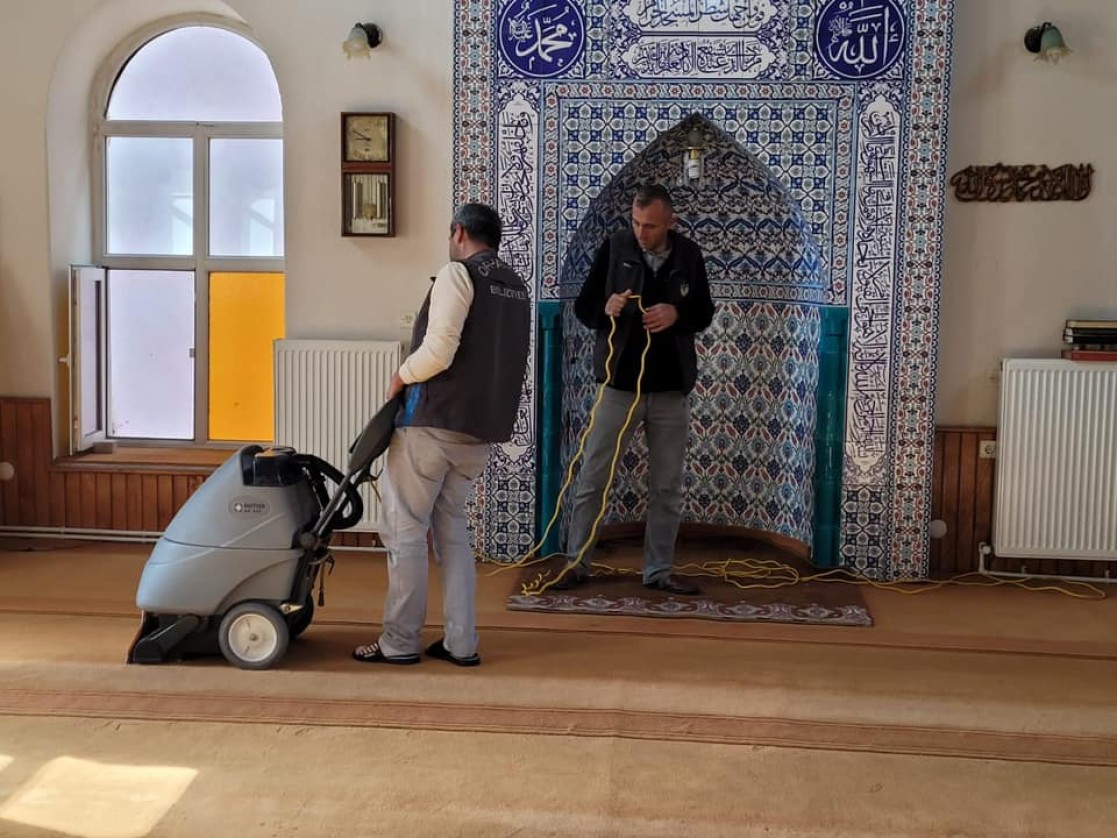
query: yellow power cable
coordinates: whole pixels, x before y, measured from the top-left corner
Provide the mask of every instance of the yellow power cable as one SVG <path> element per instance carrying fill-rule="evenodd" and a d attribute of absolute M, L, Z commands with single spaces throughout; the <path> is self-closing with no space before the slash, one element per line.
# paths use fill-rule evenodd
<path fill-rule="evenodd" d="M 1031 591 L 1053 591 L 1079 599 L 1106 599 L 1107 593 L 1092 583 L 1067 580 L 1062 584 L 1077 586 L 1081 591 L 1053 585 L 1034 585 L 1030 579 L 1005 579 L 975 571 L 961 574 L 948 579 L 931 581 L 917 578 L 904 578 L 883 582 L 845 568 L 835 568 L 805 575 L 789 564 L 774 560 L 727 558 L 719 561 L 678 565 L 674 571 L 680 575 L 709 577 L 723 581 L 741 590 L 782 588 L 810 582 L 855 584 L 910 595 L 922 594 L 951 585 L 978 587 L 997 587 L 1007 585 Z M 641 355 L 634 399 L 617 438 L 599 510 L 587 539 L 574 559 L 568 561 L 559 573 L 550 575 L 542 572 L 521 587 L 523 595 L 538 596 L 545 592 L 581 563 L 605 515 L 609 493 L 614 479 L 622 441 L 641 397 L 647 356 L 651 343 L 651 333 L 645 326 L 646 340 Z M 520 559 L 514 562 L 503 562 L 484 554 L 476 554 L 481 561 L 501 565 L 492 574 L 526 566 L 564 553 L 560 552 L 541 557 L 534 555 L 545 542 L 559 516 L 565 494 L 572 482 L 575 466 L 582 456 L 587 438 L 594 425 L 596 413 L 611 378 L 611 363 L 615 350 L 613 342 L 617 321 L 617 317 L 610 317 L 610 328 L 607 338 L 606 377 L 599 387 L 577 450 L 571 460 L 551 518 L 538 542 Z M 618 568 L 594 562 L 591 566 L 603 575 L 641 575 L 641 571 L 630 568 Z M 647 314 L 640 295 L 626 294 L 629 299 L 636 301 L 641 313 Z M 966 581 L 971 576 L 985 581 Z M 739 580 L 754 580 L 747 584 Z"/>
<path fill-rule="evenodd" d="M 891 580 L 884 582 L 868 577 L 846 568 L 834 568 L 814 573 L 804 574 L 793 566 L 776 560 L 729 558 L 721 560 L 678 565 L 674 571 L 680 575 L 714 578 L 742 590 L 775 589 L 812 582 L 833 583 L 860 585 L 907 595 L 919 595 L 951 585 L 967 587 L 990 587 L 1011 586 L 1030 591 L 1054 591 L 1074 598 L 1095 600 L 1108 598 L 1105 590 L 1086 581 L 1065 580 L 1058 585 L 1036 584 L 1037 580 L 1028 578 L 1012 579 L 997 577 L 991 574 L 972 571 L 941 580 L 931 580 L 914 577 Z M 641 575 L 641 571 L 633 568 L 619 568 L 594 563 L 594 567 L 601 570 L 600 575 Z M 1061 586 L 1075 586 L 1076 590 Z M 742 580 L 753 580 L 747 585 Z"/>
<path fill-rule="evenodd" d="M 569 572 L 580 565 L 585 554 L 595 540 L 598 528 L 605 515 L 610 490 L 614 479 L 623 440 L 642 395 L 641 387 L 646 365 L 646 359 L 651 343 L 651 332 L 645 327 L 646 338 L 644 347 L 642 351 L 634 398 L 626 414 L 625 420 L 617 437 L 598 513 L 593 522 L 590 534 L 582 545 L 574 559 L 568 561 L 560 572 L 546 579 L 544 574 L 540 574 L 530 582 L 522 585 L 522 594 L 527 595 L 540 595 L 553 586 Z M 611 318 L 611 327 L 608 340 L 609 350 L 606 363 L 606 373 L 609 377 L 609 364 L 613 351 L 612 338 L 615 330 L 616 318 Z M 626 294 L 629 299 L 635 300 L 641 313 L 647 314 L 640 295 Z M 559 514 L 561 494 L 551 523 Z M 583 443 L 592 424 L 592 418 L 583 437 Z M 602 395 L 607 382 L 602 384 L 600 392 Z M 571 475 L 573 465 L 576 459 L 571 462 Z M 599 393 L 598 403 L 602 400 Z M 578 456 L 582 453 L 579 449 Z"/>
<path fill-rule="evenodd" d="M 556 500 L 555 510 L 541 538 L 522 558 L 514 562 L 500 562 L 483 554 L 477 554 L 482 561 L 496 563 L 501 565 L 493 574 L 521 567 L 562 554 L 558 553 L 536 558 L 535 554 L 545 542 L 560 514 L 564 497 L 573 480 L 574 468 L 583 455 L 585 444 L 596 420 L 596 414 L 612 375 L 612 360 L 615 350 L 613 341 L 617 322 L 617 317 L 610 317 L 610 328 L 607 338 L 608 351 L 605 363 L 606 377 L 599 387 L 594 403 L 591 407 L 589 421 L 580 438 L 579 445 L 568 467 L 566 477 Z M 609 491 L 614 479 L 622 441 L 641 397 L 641 387 L 646 365 L 646 358 L 651 342 L 651 333 L 645 328 L 646 336 L 645 345 L 641 354 L 636 393 L 617 439 L 599 512 L 593 524 L 590 535 L 575 558 L 567 563 L 561 571 L 547 581 L 543 572 L 530 582 L 524 584 L 522 590 L 525 595 L 538 595 L 548 589 L 579 564 L 596 536 L 596 532 L 605 513 Z M 640 295 L 625 293 L 626 297 L 636 302 L 642 314 L 647 314 Z"/>
<path fill-rule="evenodd" d="M 562 554 L 558 553 L 540 557 L 535 555 L 545 542 L 559 516 L 565 494 L 572 482 L 575 466 L 582 456 L 587 438 L 595 423 L 597 409 L 603 398 L 605 390 L 611 380 L 611 363 L 614 352 L 613 340 L 616 328 L 616 318 L 610 318 L 610 327 L 607 339 L 608 351 L 605 363 L 606 375 L 604 382 L 600 384 L 593 404 L 590 410 L 588 423 L 580 438 L 578 448 L 570 462 L 564 482 L 557 498 L 554 512 L 541 537 L 521 558 L 513 562 L 505 562 L 482 553 L 474 553 L 483 562 L 501 565 L 490 575 L 525 566 Z M 645 349 L 645 355 L 650 342 L 650 335 Z"/>

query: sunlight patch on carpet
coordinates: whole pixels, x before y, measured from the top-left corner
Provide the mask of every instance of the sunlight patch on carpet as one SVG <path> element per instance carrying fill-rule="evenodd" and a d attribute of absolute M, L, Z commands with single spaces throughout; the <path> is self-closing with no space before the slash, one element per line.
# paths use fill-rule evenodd
<path fill-rule="evenodd" d="M 0 807 L 0 820 L 46 829 L 77 838 L 142 838 L 148 834 L 186 791 L 198 772 L 191 768 L 166 766 L 115 765 L 64 756 L 52 760 L 44 766 Z"/>

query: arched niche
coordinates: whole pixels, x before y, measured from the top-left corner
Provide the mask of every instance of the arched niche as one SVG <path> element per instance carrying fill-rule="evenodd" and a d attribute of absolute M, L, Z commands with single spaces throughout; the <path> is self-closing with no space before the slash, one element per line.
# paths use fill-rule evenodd
<path fill-rule="evenodd" d="M 765 164 L 704 115 L 693 114 L 660 135 L 631 159 L 596 196 L 567 246 L 559 279 L 559 296 L 563 300 L 562 417 L 562 462 L 573 456 L 596 389 L 591 366 L 593 335 L 573 317 L 572 305 L 597 248 L 607 235 L 629 223 L 632 194 L 641 183 L 662 183 L 672 191 L 681 230 L 703 247 L 716 310 L 712 326 L 698 338 L 699 374 L 692 400 L 691 436 L 685 471 L 683 521 L 775 535 L 809 550 L 812 540 L 820 328 L 819 304 L 824 300 L 825 282 L 819 248 L 795 199 Z M 605 523 L 642 522 L 646 512 L 646 442 L 639 432 L 616 477 Z M 697 132 L 704 150 L 704 179 L 696 186 L 679 185 L 683 155 Z"/>

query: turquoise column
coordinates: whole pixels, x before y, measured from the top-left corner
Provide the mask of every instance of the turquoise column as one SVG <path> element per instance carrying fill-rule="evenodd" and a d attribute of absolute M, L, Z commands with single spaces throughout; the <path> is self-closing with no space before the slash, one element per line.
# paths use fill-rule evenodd
<path fill-rule="evenodd" d="M 556 300 L 538 303 L 537 399 L 537 468 L 536 541 L 540 538 L 554 511 L 563 476 L 561 457 L 562 431 L 562 303 Z M 560 542 L 560 526 L 556 525 L 540 549 L 540 555 L 546 555 L 558 551 Z"/>
<path fill-rule="evenodd" d="M 818 412 L 815 440 L 816 462 L 812 562 L 819 567 L 837 567 L 840 563 L 840 515 L 845 428 L 844 424 L 848 365 L 847 361 L 849 309 L 837 307 L 822 307 L 820 311 L 821 318 L 817 399 Z"/>

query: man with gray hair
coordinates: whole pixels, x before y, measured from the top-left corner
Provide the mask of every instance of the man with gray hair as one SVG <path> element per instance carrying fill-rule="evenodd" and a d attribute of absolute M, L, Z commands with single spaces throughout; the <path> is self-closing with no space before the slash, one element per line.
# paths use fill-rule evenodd
<path fill-rule="evenodd" d="M 597 382 L 607 382 L 588 440 L 573 500 L 566 546 L 567 566 L 551 587 L 565 590 L 586 583 L 593 547 L 591 536 L 609 480 L 614 450 L 639 387 L 641 395 L 620 446 L 623 454 L 638 423 L 644 426 L 649 451 L 647 516 L 644 541 L 643 582 L 646 588 L 688 596 L 699 593 L 699 588 L 673 572 L 675 544 L 681 518 L 684 463 L 689 431 L 689 396 L 697 377 L 695 335 L 710 326 L 714 313 L 703 255 L 697 244 L 674 230 L 676 219 L 671 196 L 663 186 L 654 184 L 638 188 L 632 204 L 631 227 L 617 232 L 601 245 L 573 308 L 579 320 L 595 332 L 594 371 Z M 612 368 L 606 369 L 611 321 L 616 320 Z M 646 345 L 646 366 L 640 375 Z"/>
<path fill-rule="evenodd" d="M 393 378 L 387 397 L 405 394 L 389 448 L 382 485 L 381 539 L 388 551 L 388 580 L 382 632 L 376 642 L 356 647 L 352 656 L 360 661 L 406 665 L 420 663 L 420 633 L 425 621 L 428 580 L 427 533 L 431 533 L 442 584 L 444 605 L 444 636 L 427 647 L 426 655 L 462 666 L 478 665 L 475 598 L 476 570 L 464 509 L 473 482 L 484 470 L 492 444 L 511 439 L 523 387 L 529 348 L 531 305 L 527 287 L 514 270 L 497 256 L 503 228 L 497 212 L 487 205 L 469 202 L 457 210 L 450 227 L 449 262 L 439 271 L 417 317 L 412 338 L 413 350 Z"/>

